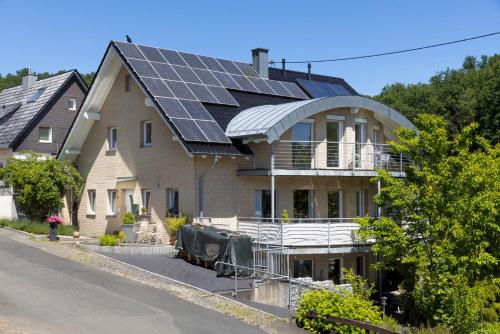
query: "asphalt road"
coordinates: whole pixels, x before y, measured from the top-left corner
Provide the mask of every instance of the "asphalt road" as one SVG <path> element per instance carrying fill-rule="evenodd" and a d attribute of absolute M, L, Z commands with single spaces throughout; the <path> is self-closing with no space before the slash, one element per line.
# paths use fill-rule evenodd
<path fill-rule="evenodd" d="M 52 255 L 37 249 L 0 236 L 0 331 L 19 333 L 29 332 L 36 333 L 160 333 L 263 333 L 259 329 L 222 314 L 192 304 L 162 291 Z"/>

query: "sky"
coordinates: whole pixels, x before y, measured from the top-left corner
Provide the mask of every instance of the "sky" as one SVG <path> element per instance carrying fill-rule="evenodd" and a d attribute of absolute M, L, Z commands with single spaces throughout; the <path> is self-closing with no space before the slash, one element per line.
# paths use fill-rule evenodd
<path fill-rule="evenodd" d="M 356 56 L 428 45 L 500 31 L 500 0 L 482 0 L 358 1 L 290 1 L 216 1 L 148 1 L 118 1 L 104 0 L 66 1 L 46 0 L 42 1 L 0 0 L 0 73 L 4 75 L 29 66 L 36 72 L 55 72 L 62 69 L 78 69 L 82 74 L 96 70 L 110 40 L 125 40 L 126 33 L 137 43 L 241 61 L 251 62 L 251 48 L 268 47 L 270 60 L 307 60 Z M 493 55 L 500 52 L 500 35 L 487 38 L 423 51 L 383 57 L 312 65 L 312 72 L 342 77 L 361 94 L 374 95 L 379 93 L 384 86 L 396 82 L 410 83 L 427 82 L 431 76 L 444 69 L 460 67 L 465 56 Z M 307 71 L 307 64 L 290 65 L 286 68 Z"/>

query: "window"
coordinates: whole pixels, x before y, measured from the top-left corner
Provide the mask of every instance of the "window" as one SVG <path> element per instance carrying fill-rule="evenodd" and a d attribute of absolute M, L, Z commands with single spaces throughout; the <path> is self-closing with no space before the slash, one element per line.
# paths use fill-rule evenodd
<path fill-rule="evenodd" d="M 341 218 L 341 192 L 339 191 L 328 191 L 328 218 Z"/>
<path fill-rule="evenodd" d="M 150 121 L 145 121 L 144 120 L 143 125 L 142 134 L 143 132 L 142 145 L 145 146 L 151 146 L 152 144 L 152 122 Z"/>
<path fill-rule="evenodd" d="M 357 191 L 356 192 L 356 216 L 362 217 L 365 215 L 364 200 L 364 190 L 359 190 Z"/>
<path fill-rule="evenodd" d="M 362 160 L 363 162 L 363 157 L 365 142 L 365 124 L 363 123 L 355 123 L 355 129 L 354 127 L 355 133 L 355 167 L 357 168 L 361 168 L 363 167 Z M 362 119 L 358 120 L 361 121 Z"/>
<path fill-rule="evenodd" d="M 256 217 L 271 218 L 271 205 L 272 201 L 271 197 L 271 190 L 256 190 L 255 195 L 255 213 Z M 277 208 L 277 193 L 275 189 L 275 217 L 278 216 L 276 208 Z"/>
<path fill-rule="evenodd" d="M 117 211 L 116 208 L 117 193 L 116 190 L 112 189 L 114 190 L 108 190 L 108 214 L 111 215 L 115 215 Z"/>
<path fill-rule="evenodd" d="M 292 154 L 292 164 L 294 169 L 311 169 L 312 149 L 312 122 L 301 122 L 294 125 L 291 130 L 292 134 L 292 148 L 291 146 Z"/>
<path fill-rule="evenodd" d="M 326 126 L 327 124 L 327 167 L 336 168 L 340 166 L 340 155 L 341 145 L 340 145 L 342 133 L 342 121 L 327 121 Z"/>
<path fill-rule="evenodd" d="M 126 75 L 125 78 L 125 92 L 130 92 L 131 90 L 131 79 L 130 75 Z"/>
<path fill-rule="evenodd" d="M 342 280 L 342 263 L 341 259 L 337 258 L 329 258 L 328 261 L 328 279 L 332 280 L 336 284 L 340 284 Z"/>
<path fill-rule="evenodd" d="M 36 101 L 37 101 L 38 98 L 42 95 L 45 90 L 45 88 L 40 88 L 38 89 L 37 89 L 28 102 L 28 103 L 32 103 Z"/>
<path fill-rule="evenodd" d="M 76 111 L 77 107 L 76 99 L 69 99 L 68 102 L 68 110 L 72 111 Z"/>
<path fill-rule="evenodd" d="M 44 143 L 52 143 L 52 128 L 50 127 L 46 127 L 40 126 L 39 129 L 39 142 Z"/>
<path fill-rule="evenodd" d="M 167 188 L 167 215 L 170 216 L 175 216 L 179 215 L 179 193 L 178 189 L 169 188 L 168 190 Z"/>
<path fill-rule="evenodd" d="M 96 210 L 96 190 L 88 190 L 88 214 L 95 214 Z"/>
<path fill-rule="evenodd" d="M 296 259 L 295 261 L 294 259 L 294 278 L 305 277 L 312 277 L 313 269 L 313 261 L 309 259 L 303 260 Z"/>
<path fill-rule="evenodd" d="M 364 266 L 364 256 L 357 256 L 356 259 L 356 274 L 360 276 L 365 277 Z"/>
<path fill-rule="evenodd" d="M 145 211 L 146 209 L 148 214 L 150 211 L 150 207 L 151 191 L 149 190 L 143 190 L 142 193 L 142 207 Z"/>
<path fill-rule="evenodd" d="M 108 149 L 109 151 L 116 150 L 117 138 L 117 131 L 116 127 L 109 127 L 108 130 Z"/>
<path fill-rule="evenodd" d="M 313 218 L 312 195 L 312 190 L 294 190 L 293 195 L 294 214 L 294 218 Z"/>

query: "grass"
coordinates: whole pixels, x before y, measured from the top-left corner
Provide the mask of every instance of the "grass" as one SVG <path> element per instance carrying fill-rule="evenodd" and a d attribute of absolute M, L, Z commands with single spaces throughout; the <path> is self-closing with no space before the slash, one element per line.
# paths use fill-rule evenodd
<path fill-rule="evenodd" d="M 50 224 L 36 221 L 22 220 L 10 220 L 2 219 L 0 222 L 0 227 L 4 227 L 4 226 L 34 234 L 49 235 L 49 225 Z M 58 227 L 58 235 L 66 235 L 71 236 L 75 230 L 73 226 L 60 225 Z"/>

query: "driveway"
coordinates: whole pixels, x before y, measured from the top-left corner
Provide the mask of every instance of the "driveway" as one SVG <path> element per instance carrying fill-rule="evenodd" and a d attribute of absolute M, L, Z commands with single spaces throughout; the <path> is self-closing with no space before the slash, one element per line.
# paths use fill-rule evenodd
<path fill-rule="evenodd" d="M 235 319 L 190 303 L 162 291 L 49 254 L 40 250 L 0 236 L 0 332 L 7 333 L 189 333 L 263 333 L 259 329 L 245 324 Z"/>

